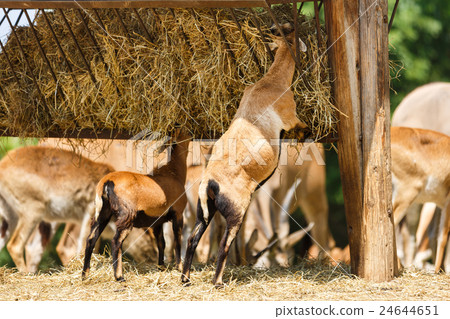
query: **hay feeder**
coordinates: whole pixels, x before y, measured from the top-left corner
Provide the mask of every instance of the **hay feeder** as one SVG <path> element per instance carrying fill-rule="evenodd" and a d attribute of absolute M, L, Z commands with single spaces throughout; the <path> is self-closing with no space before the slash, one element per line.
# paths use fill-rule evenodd
<path fill-rule="evenodd" d="M 0 63 L 0 129 L 3 135 L 15 136 L 128 138 L 149 126 L 162 132 L 170 132 L 174 117 L 181 120 L 198 138 L 218 137 L 225 129 L 233 115 L 244 86 L 256 81 L 265 71 L 273 57 L 267 47 L 269 22 L 277 27 L 286 20 L 294 22 L 296 34 L 308 37 L 309 56 L 294 56 L 298 69 L 294 85 L 298 106 L 298 112 L 309 125 L 313 140 L 328 139 L 338 133 L 339 158 L 345 200 L 353 273 L 375 281 L 391 280 L 397 272 L 392 217 L 390 169 L 388 31 L 387 0 L 336 0 L 266 1 L 260 0 L 84 1 L 0 1 L 3 13 L 1 22 L 10 25 L 12 32 L 7 42 L 1 44 Z M 19 8 L 29 23 L 28 27 L 15 27 L 8 14 Z M 299 14 L 304 2 L 314 2 L 315 18 L 308 21 Z M 327 36 L 322 34 L 319 16 L 323 4 Z M 40 9 L 34 21 L 26 9 Z M 329 62 L 332 77 L 327 71 Z"/>

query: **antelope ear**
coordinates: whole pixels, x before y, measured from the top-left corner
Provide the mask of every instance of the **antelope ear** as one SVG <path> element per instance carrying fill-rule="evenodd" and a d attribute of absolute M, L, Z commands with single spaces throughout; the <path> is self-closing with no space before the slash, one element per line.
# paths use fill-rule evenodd
<path fill-rule="evenodd" d="M 299 38 L 298 41 L 299 41 L 299 45 L 300 51 L 305 52 L 307 51 L 307 47 L 305 43 Z"/>
<path fill-rule="evenodd" d="M 293 25 L 291 23 L 287 22 L 288 23 L 281 24 L 280 27 L 283 33 L 286 35 L 292 32 L 294 29 Z M 278 28 L 275 24 L 275 23 L 271 25 L 270 30 L 272 34 L 277 36 L 281 36 L 281 34 Z"/>
<path fill-rule="evenodd" d="M 272 42 L 268 44 L 269 47 L 271 51 L 273 51 L 277 49 L 279 47 L 277 43 L 276 42 Z"/>
<path fill-rule="evenodd" d="M 288 22 L 281 25 L 281 27 L 282 31 L 286 34 L 288 34 L 294 31 L 294 28 L 292 24 Z"/>

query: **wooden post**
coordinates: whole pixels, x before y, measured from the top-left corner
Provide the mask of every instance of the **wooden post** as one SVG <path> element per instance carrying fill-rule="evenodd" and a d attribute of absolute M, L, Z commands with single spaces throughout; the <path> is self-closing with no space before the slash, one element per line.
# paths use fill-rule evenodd
<path fill-rule="evenodd" d="M 327 27 L 330 64 L 334 78 L 333 86 L 335 102 L 341 112 L 338 130 L 339 138 L 338 145 L 339 159 L 345 204 L 350 248 L 352 272 L 360 277 L 378 282 L 391 280 L 398 272 L 396 259 L 395 242 L 391 200 L 392 195 L 390 170 L 389 79 L 388 52 L 388 35 L 387 0 L 325 0 L 325 18 Z"/>

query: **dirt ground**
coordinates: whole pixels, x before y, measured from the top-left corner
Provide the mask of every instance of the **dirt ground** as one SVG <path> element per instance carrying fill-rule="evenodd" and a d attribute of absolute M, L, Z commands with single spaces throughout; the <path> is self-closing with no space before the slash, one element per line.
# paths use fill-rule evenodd
<path fill-rule="evenodd" d="M 390 282 L 382 283 L 373 283 L 349 275 L 350 269 L 345 265 L 336 266 L 307 261 L 289 268 L 255 269 L 245 266 L 227 266 L 224 279 L 225 287 L 221 289 L 214 288 L 211 282 L 215 269 L 213 265 L 197 266 L 193 269 L 191 277 L 192 285 L 185 287 L 181 284 L 179 271 L 170 266 L 161 270 L 153 265 L 140 265 L 124 262 L 124 271 L 126 282 L 120 283 L 114 281 L 110 258 L 96 255 L 93 258 L 91 271 L 86 281 L 81 281 L 82 258 L 74 260 L 68 267 L 39 274 L 19 274 L 12 268 L 0 267 L 0 300 L 236 300 L 240 301 L 259 300 L 413 300 L 450 300 L 450 275 L 412 270 L 403 271 L 399 277 Z"/>

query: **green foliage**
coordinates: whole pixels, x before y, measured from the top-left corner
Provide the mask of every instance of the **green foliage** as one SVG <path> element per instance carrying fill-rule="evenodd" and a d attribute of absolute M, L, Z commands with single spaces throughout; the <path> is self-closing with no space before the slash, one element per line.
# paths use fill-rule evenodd
<path fill-rule="evenodd" d="M 394 91 L 391 95 L 391 110 L 395 109 L 407 93 L 424 84 L 435 81 L 450 81 L 450 1 L 446 0 L 400 0 L 396 16 L 389 36 L 390 44 L 390 59 L 402 63 L 404 68 L 397 79 L 393 79 L 391 85 Z M 390 12 L 396 1 L 389 1 Z"/>
<path fill-rule="evenodd" d="M 30 145 L 36 145 L 38 141 L 38 139 L 30 138 L 32 139 L 23 139 L 15 137 L 0 137 L 0 158 L 4 158 L 2 157 L 9 151 L 16 148 L 25 146 Z"/>

